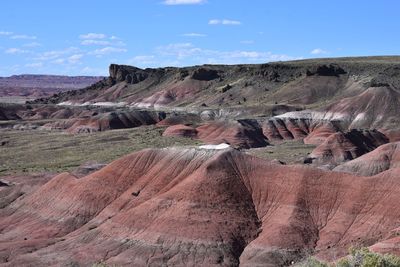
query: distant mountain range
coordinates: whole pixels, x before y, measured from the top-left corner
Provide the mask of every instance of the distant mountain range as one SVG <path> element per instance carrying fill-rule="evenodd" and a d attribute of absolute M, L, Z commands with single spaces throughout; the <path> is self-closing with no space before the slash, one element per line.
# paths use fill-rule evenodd
<path fill-rule="evenodd" d="M 25 74 L 23 75 L 15 75 L 8 77 L 0 77 L 0 97 L 19 97 L 34 98 L 50 96 L 56 93 L 72 90 L 84 88 L 103 79 L 105 77 L 97 76 L 71 76 L 49 75 L 35 75 Z"/>

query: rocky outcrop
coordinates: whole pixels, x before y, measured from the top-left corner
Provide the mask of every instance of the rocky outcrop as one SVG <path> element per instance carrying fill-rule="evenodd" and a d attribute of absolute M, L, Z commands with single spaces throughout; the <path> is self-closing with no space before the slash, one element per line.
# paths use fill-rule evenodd
<path fill-rule="evenodd" d="M 348 73 L 345 70 L 336 64 L 330 64 L 328 65 L 323 65 L 315 66 L 311 68 L 306 71 L 306 75 L 309 76 L 317 75 L 322 76 L 337 76 Z"/>
<path fill-rule="evenodd" d="M 116 82 L 122 82 L 124 81 L 130 84 L 135 84 L 140 82 L 146 79 L 149 75 L 146 71 L 135 67 L 124 65 L 111 64 L 109 68 L 109 72 L 111 79 L 112 79 Z"/>
<path fill-rule="evenodd" d="M 210 81 L 219 78 L 218 71 L 208 68 L 202 68 L 202 67 L 193 71 L 191 78 L 195 80 L 206 81 Z"/>

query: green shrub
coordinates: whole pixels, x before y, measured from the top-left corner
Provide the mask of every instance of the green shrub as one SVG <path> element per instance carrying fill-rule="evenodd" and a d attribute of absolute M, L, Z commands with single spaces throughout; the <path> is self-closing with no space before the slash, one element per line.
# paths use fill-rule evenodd
<path fill-rule="evenodd" d="M 381 254 L 372 252 L 367 248 L 362 248 L 358 249 L 354 248 L 349 248 L 349 255 L 340 259 L 332 265 L 319 261 L 312 257 L 309 258 L 302 263 L 301 263 L 296 266 L 303 267 L 326 267 L 330 266 L 339 267 L 400 267 L 400 257 L 394 255 L 388 254 Z"/>
<path fill-rule="evenodd" d="M 330 266 L 326 263 L 322 262 L 318 260 L 313 257 L 309 257 L 303 262 L 296 266 L 301 267 L 327 267 Z"/>
<path fill-rule="evenodd" d="M 345 267 L 349 266 L 354 267 L 358 266 L 361 267 L 400 267 L 400 258 L 396 256 L 388 254 L 382 254 L 371 252 L 368 248 L 364 248 L 358 249 L 350 248 L 350 255 L 346 257 L 348 264 L 346 265 L 341 265 L 337 264 L 338 267 Z"/>

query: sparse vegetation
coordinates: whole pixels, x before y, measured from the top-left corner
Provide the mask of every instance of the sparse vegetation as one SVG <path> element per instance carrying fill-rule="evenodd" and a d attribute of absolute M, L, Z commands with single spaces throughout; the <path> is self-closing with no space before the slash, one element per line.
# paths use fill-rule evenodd
<path fill-rule="evenodd" d="M 151 148 L 155 147 L 159 148 L 180 145 L 194 145 L 199 144 L 199 141 L 179 137 L 161 138 L 161 135 L 165 128 L 161 128 L 153 126 L 142 126 L 144 127 L 108 131 L 89 134 L 79 134 L 75 135 L 57 131 L 31 130 L 27 131 L 13 130 L 1 130 L 1 141 L 6 142 L 5 146 L 1 146 L 0 161 L 0 177 L 5 175 L 27 173 L 50 172 L 57 172 L 70 171 L 88 161 L 93 161 L 101 163 L 107 163 L 124 155 L 146 148 Z"/>
<path fill-rule="evenodd" d="M 388 254 L 381 254 L 372 252 L 367 248 L 363 248 L 357 249 L 351 248 L 349 251 L 349 255 L 340 259 L 334 263 L 328 263 L 320 261 L 312 257 L 307 258 L 305 261 L 295 266 L 302 267 L 400 267 L 400 257 L 394 255 Z"/>
<path fill-rule="evenodd" d="M 287 140 L 280 143 L 276 143 L 271 146 L 264 147 L 260 148 L 255 148 L 248 150 L 248 153 L 258 157 L 273 160 L 275 159 L 289 164 L 292 163 L 302 163 L 304 159 L 315 147 L 314 145 L 309 145 L 305 144 L 300 140 Z"/>

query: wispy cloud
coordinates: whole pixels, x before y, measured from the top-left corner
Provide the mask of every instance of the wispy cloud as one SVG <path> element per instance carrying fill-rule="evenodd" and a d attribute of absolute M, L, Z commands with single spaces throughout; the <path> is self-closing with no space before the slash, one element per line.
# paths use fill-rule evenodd
<path fill-rule="evenodd" d="M 210 20 L 209 20 L 208 24 L 213 25 L 239 25 L 243 24 L 241 22 L 237 20 L 221 19 L 212 19 Z"/>
<path fill-rule="evenodd" d="M 13 35 L 9 38 L 12 39 L 20 39 L 33 40 L 38 38 L 35 36 L 27 35 L 21 34 L 23 35 Z"/>
<path fill-rule="evenodd" d="M 103 47 L 105 48 L 97 49 L 95 50 L 88 53 L 88 54 L 98 56 L 102 56 L 107 54 L 116 53 L 120 53 L 127 52 L 127 49 L 122 48 L 110 47 Z"/>
<path fill-rule="evenodd" d="M 191 43 L 175 43 L 162 46 L 160 46 L 155 49 L 154 54 L 143 56 L 138 56 L 129 61 L 128 63 L 137 65 L 142 67 L 155 66 L 163 66 L 167 65 L 176 66 L 200 64 L 208 63 L 211 64 L 230 64 L 261 63 L 275 61 L 283 61 L 287 60 L 300 59 L 300 57 L 295 57 L 284 54 L 277 54 L 266 51 L 252 51 L 242 50 L 224 51 L 205 49 L 196 46 Z"/>
<path fill-rule="evenodd" d="M 85 55 L 81 54 L 75 54 L 69 57 L 68 58 L 68 62 L 72 64 L 76 64 L 80 62 L 81 58 Z"/>
<path fill-rule="evenodd" d="M 189 37 L 204 37 L 208 36 L 206 34 L 198 33 L 184 33 L 186 34 L 182 34 L 182 36 Z"/>
<path fill-rule="evenodd" d="M 5 52 L 7 54 L 18 54 L 29 53 L 29 51 L 28 50 L 24 50 L 19 48 L 8 48 L 10 49 L 6 49 Z"/>
<path fill-rule="evenodd" d="M 163 4 L 168 5 L 191 5 L 202 4 L 208 2 L 205 0 L 167 0 L 163 1 Z"/>
<path fill-rule="evenodd" d="M 64 59 L 66 58 L 60 58 L 56 59 L 52 61 L 51 62 L 51 63 L 58 64 L 64 64 L 66 60 Z"/>
<path fill-rule="evenodd" d="M 110 42 L 109 40 L 89 39 L 85 39 L 81 41 L 81 45 L 90 46 L 90 45 L 99 46 L 125 46 L 126 44 L 118 38 L 114 36 L 113 36 L 111 37 L 110 38 Z"/>
<path fill-rule="evenodd" d="M 27 47 L 36 47 L 41 46 L 41 44 L 37 42 L 30 42 L 32 43 L 27 43 L 22 45 L 22 46 Z"/>
<path fill-rule="evenodd" d="M 81 39 L 102 39 L 106 38 L 106 35 L 101 33 L 88 33 L 86 34 L 82 34 L 78 37 Z"/>
<path fill-rule="evenodd" d="M 80 42 L 82 43 L 80 44 L 85 45 L 100 45 L 102 46 L 108 45 L 112 44 L 108 41 L 104 40 L 98 40 L 86 39 Z"/>
<path fill-rule="evenodd" d="M 25 64 L 25 67 L 34 68 L 38 68 L 43 67 L 43 63 L 41 62 L 34 62 L 36 63 L 31 63 Z"/>
<path fill-rule="evenodd" d="M 157 51 L 160 55 L 169 56 L 173 56 L 180 60 L 185 58 L 196 54 L 201 52 L 201 49 L 194 46 L 190 43 L 173 43 L 175 44 L 171 44 L 164 46 L 160 46 L 156 49 Z"/>
<path fill-rule="evenodd" d="M 14 34 L 12 33 L 14 32 L 5 31 L 0 31 L 0 35 L 7 36 Z"/>
<path fill-rule="evenodd" d="M 139 55 L 129 60 L 128 61 L 129 64 L 144 66 L 148 66 L 153 64 L 156 63 L 155 56 L 153 55 Z"/>
<path fill-rule="evenodd" d="M 315 55 L 328 54 L 328 51 L 324 50 L 320 48 L 315 48 L 317 49 L 313 49 L 310 53 L 310 54 Z"/>
<path fill-rule="evenodd" d="M 38 54 L 37 57 L 34 58 L 34 60 L 40 61 L 44 61 L 55 60 L 61 57 L 64 57 L 75 53 L 79 53 L 80 49 L 79 49 L 75 47 L 69 47 L 62 50 L 56 50 L 48 51 Z"/>

